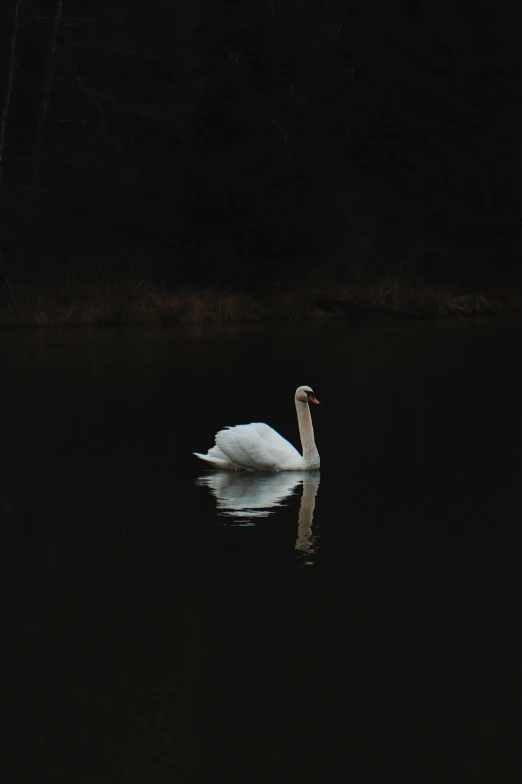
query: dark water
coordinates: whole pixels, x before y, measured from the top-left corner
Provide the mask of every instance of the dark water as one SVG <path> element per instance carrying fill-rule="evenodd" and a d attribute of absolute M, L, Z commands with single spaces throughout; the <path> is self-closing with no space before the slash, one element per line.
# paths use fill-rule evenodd
<path fill-rule="evenodd" d="M 522 522 L 522 327 L 502 321 L 348 327 L 336 325 L 261 329 L 120 330 L 0 332 L 3 470 L 0 476 L 5 650 L 10 747 L 7 782 L 126 782 L 310 780 L 382 781 L 392 776 L 415 782 L 513 782 L 521 778 L 522 672 L 520 527 Z M 293 393 L 299 384 L 311 384 L 323 405 L 312 410 L 322 465 L 320 476 L 211 476 L 190 452 L 207 450 L 219 426 L 263 420 L 297 443 Z"/>

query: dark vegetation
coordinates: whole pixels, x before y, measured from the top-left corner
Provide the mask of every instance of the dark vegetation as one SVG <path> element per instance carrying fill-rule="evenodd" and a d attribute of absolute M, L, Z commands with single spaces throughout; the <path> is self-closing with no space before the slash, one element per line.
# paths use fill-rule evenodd
<path fill-rule="evenodd" d="M 50 323 L 291 317 L 335 317 L 371 309 L 409 314 L 500 312 L 521 302 L 522 104 L 518 98 L 522 79 L 522 7 L 515 3 L 456 3 L 452 0 L 251 0 L 111 0 L 6 0 L 0 12 L 0 122 L 0 323 Z"/>

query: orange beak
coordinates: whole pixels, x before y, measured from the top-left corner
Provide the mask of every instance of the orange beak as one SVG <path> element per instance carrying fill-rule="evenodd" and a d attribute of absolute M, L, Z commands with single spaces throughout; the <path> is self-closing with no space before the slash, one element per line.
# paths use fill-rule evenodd
<path fill-rule="evenodd" d="M 310 394 L 308 396 L 309 403 L 310 402 L 317 404 L 321 404 L 320 403 L 315 396 L 316 395 Z"/>

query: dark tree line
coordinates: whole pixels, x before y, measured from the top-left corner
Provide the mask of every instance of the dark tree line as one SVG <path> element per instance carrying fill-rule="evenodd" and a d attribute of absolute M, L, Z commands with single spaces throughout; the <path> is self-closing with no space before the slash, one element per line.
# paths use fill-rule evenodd
<path fill-rule="evenodd" d="M 512 279 L 520 270 L 522 131 L 522 107 L 519 95 L 522 72 L 522 11 L 516 3 L 458 3 L 448 0 L 252 0 L 112 0 L 8 0 L 0 13 L 2 114 L 0 127 L 1 225 L 0 248 L 14 275 L 31 278 L 67 273 L 82 260 L 95 259 L 115 274 L 137 259 L 150 266 L 147 273 L 168 282 L 199 281 L 257 285 L 302 274 L 302 269 L 324 269 L 341 276 L 356 268 L 408 269 L 412 275 Z"/>

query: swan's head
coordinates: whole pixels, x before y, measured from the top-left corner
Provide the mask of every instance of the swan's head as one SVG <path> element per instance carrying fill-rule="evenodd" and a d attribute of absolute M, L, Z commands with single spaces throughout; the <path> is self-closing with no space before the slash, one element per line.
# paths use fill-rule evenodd
<path fill-rule="evenodd" d="M 312 389 L 308 386 L 301 386 L 296 390 L 295 397 L 296 401 L 304 403 L 312 403 L 319 404 L 319 402 L 315 396 Z"/>

